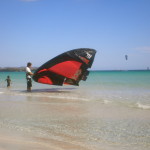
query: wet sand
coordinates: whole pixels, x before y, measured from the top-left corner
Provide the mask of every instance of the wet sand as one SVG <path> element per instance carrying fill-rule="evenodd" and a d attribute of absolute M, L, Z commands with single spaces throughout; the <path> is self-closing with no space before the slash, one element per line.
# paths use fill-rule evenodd
<path fill-rule="evenodd" d="M 82 150 L 88 150 L 88 148 L 82 147 L 82 146 L 67 142 L 63 142 L 58 140 L 42 138 L 35 138 L 19 134 L 13 133 L 12 131 L 11 136 L 7 131 L 3 132 L 5 131 L 1 132 L 0 131 L 1 136 L 0 137 L 0 150 L 27 150 L 31 149 L 42 150 L 66 150 L 64 149 L 70 150 L 68 149 L 75 150 L 75 149 Z"/>
<path fill-rule="evenodd" d="M 118 150 L 129 149 L 133 146 L 133 149 L 139 149 L 142 147 L 143 137 L 136 137 L 133 139 L 130 135 L 130 131 L 133 131 L 135 125 L 140 125 L 136 127 L 137 129 L 134 134 L 137 134 L 138 130 L 143 127 L 143 124 L 139 124 L 144 121 L 144 126 L 149 128 L 149 121 L 150 119 L 149 110 L 142 110 L 125 107 L 120 107 L 107 103 L 103 103 L 100 101 L 88 101 L 82 98 L 78 99 L 73 98 L 69 99 L 69 97 L 74 96 L 74 93 L 64 92 L 63 94 L 58 92 L 42 93 L 39 97 L 39 93 L 34 92 L 30 94 L 25 93 L 14 94 L 1 94 L 0 97 L 0 150 L 27 150 L 31 149 L 42 150 Z M 147 150 L 149 146 L 147 143 L 143 150 Z M 148 140 L 148 136 L 147 134 L 144 140 Z M 46 95 L 50 95 L 49 97 Z M 52 97 L 56 96 L 56 98 Z"/>
<path fill-rule="evenodd" d="M 38 98 L 38 97 L 35 98 L 31 96 L 14 96 L 8 94 L 1 96 L 2 101 L 0 101 L 0 150 L 27 150 L 31 149 L 48 150 L 52 149 L 53 150 L 67 150 L 65 149 L 72 150 L 76 149 L 79 150 L 89 150 L 88 146 L 86 145 L 86 141 L 82 143 L 78 137 L 77 132 L 73 136 L 66 132 L 67 127 L 71 132 L 75 132 L 74 130 L 79 130 L 78 127 L 75 129 L 74 127 L 80 123 L 80 117 L 85 114 L 85 110 L 79 107 L 78 102 L 68 100 L 64 99 L 55 99 L 42 97 Z"/>

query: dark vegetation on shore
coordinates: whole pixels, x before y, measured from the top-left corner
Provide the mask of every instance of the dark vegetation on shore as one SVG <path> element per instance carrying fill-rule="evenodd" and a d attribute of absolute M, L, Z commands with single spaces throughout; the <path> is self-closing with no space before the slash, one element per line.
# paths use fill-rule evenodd
<path fill-rule="evenodd" d="M 0 72 L 20 72 L 25 71 L 25 68 L 27 67 L 0 67 Z M 34 72 L 37 68 L 38 67 L 32 67 L 32 69 Z"/>

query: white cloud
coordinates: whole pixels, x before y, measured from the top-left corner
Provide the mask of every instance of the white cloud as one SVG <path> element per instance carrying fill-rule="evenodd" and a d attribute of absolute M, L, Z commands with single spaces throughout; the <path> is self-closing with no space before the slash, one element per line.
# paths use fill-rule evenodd
<path fill-rule="evenodd" d="M 150 46 L 145 46 L 143 47 L 138 47 L 134 49 L 137 50 L 150 53 Z"/>

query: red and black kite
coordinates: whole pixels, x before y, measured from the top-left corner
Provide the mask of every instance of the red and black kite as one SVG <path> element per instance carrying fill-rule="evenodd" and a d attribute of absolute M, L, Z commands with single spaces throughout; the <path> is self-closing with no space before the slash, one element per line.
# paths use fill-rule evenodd
<path fill-rule="evenodd" d="M 47 62 L 40 67 L 36 70 L 33 76 L 34 81 L 45 84 L 56 85 L 61 85 L 65 84 L 70 85 L 77 85 L 78 87 L 80 79 L 85 81 L 89 73 L 88 68 L 91 68 L 96 52 L 96 50 L 87 48 L 81 48 L 79 49 L 75 49 L 64 53 L 59 55 L 52 59 Z"/>

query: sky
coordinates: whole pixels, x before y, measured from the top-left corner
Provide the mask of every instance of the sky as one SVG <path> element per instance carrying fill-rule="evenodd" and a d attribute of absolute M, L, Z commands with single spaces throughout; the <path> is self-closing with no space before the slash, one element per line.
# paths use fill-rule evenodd
<path fill-rule="evenodd" d="M 93 65 L 91 69 L 94 70 L 108 70 L 145 69 L 150 68 L 150 0 L 0 0 L 0 67 L 17 67 L 26 66 L 27 62 L 32 62 L 33 66 L 38 67 L 47 61 L 60 54 L 66 51 L 78 48 L 92 48 L 97 51 Z M 125 55 L 128 55 L 128 60 L 125 59 Z"/>

